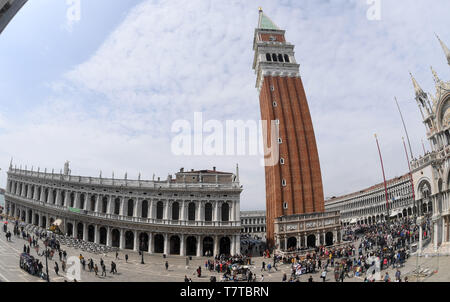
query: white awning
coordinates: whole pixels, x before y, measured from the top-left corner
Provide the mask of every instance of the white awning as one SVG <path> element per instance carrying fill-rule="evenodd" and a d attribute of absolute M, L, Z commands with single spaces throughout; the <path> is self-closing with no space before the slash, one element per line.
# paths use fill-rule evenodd
<path fill-rule="evenodd" d="M 399 210 L 395 210 L 391 212 L 393 213 L 390 214 L 390 217 L 394 217 L 398 215 L 398 214 L 402 212 Z"/>
<path fill-rule="evenodd" d="M 60 226 L 62 224 L 62 220 L 60 219 L 58 219 L 54 221 L 53 224 L 57 226 Z"/>
<path fill-rule="evenodd" d="M 350 220 L 351 225 L 352 224 L 356 224 L 357 223 L 357 219 L 355 218 L 354 218 Z"/>

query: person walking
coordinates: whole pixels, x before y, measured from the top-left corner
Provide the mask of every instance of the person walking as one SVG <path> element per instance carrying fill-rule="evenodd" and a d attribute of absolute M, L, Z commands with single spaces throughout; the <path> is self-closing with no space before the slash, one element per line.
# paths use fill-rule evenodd
<path fill-rule="evenodd" d="M 116 259 L 118 259 L 119 254 L 117 250 L 116 253 Z"/>
<path fill-rule="evenodd" d="M 395 275 L 396 279 L 397 282 L 401 282 L 401 273 L 399 269 L 398 268 Z"/>
<path fill-rule="evenodd" d="M 94 266 L 94 271 L 96 276 L 98 276 L 98 267 L 96 263 Z"/>
<path fill-rule="evenodd" d="M 321 278 L 323 279 L 323 282 L 326 282 L 327 271 L 328 270 L 324 269 L 321 274 Z"/>
<path fill-rule="evenodd" d="M 261 271 L 265 271 L 265 265 L 266 265 L 264 261 L 263 260 L 262 265 Z"/>
<path fill-rule="evenodd" d="M 54 268 L 56 275 L 60 276 L 59 275 L 59 267 L 57 262 L 55 262 L 55 267 Z"/>
<path fill-rule="evenodd" d="M 125 259 L 127 264 L 128 258 L 128 254 L 125 254 Z"/>
<path fill-rule="evenodd" d="M 116 269 L 116 265 L 112 260 L 111 265 L 111 269 L 110 273 L 115 274 L 117 272 Z"/>
<path fill-rule="evenodd" d="M 101 264 L 102 272 L 102 277 L 105 276 L 106 278 L 106 267 L 104 263 Z"/>
<path fill-rule="evenodd" d="M 165 263 L 165 269 L 168 270 L 169 264 L 167 260 Z"/>

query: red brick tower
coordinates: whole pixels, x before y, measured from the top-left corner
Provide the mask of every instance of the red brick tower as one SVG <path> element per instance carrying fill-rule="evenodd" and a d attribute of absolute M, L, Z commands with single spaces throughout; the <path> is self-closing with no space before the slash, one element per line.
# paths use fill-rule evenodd
<path fill-rule="evenodd" d="M 275 121 L 279 126 L 279 145 L 279 162 L 274 166 L 265 166 L 266 188 L 267 238 L 268 246 L 274 246 L 274 225 L 273 220 L 278 217 L 288 215 L 324 212 L 324 199 L 320 165 L 313 126 L 305 93 L 299 71 L 299 66 L 296 62 L 294 55 L 294 45 L 286 42 L 285 37 L 285 31 L 277 27 L 260 9 L 258 27 L 255 31 L 254 44 L 255 54 L 253 68 L 257 76 L 256 86 L 260 95 L 261 116 L 263 121 Z M 268 131 L 268 142 L 270 142 L 270 131 Z"/>

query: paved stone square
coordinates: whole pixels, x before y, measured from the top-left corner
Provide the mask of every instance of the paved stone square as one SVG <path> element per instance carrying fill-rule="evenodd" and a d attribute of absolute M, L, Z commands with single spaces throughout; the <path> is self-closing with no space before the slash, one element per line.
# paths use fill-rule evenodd
<path fill-rule="evenodd" d="M 204 264 L 209 258 L 204 257 L 198 258 L 194 256 L 186 267 L 186 257 L 168 256 L 165 260 L 162 255 L 150 255 L 146 253 L 144 257 L 145 264 L 141 264 L 141 258 L 137 252 L 126 251 L 129 257 L 128 262 L 125 261 L 125 251 L 119 252 L 119 259 L 115 260 L 115 253 L 99 255 L 89 253 L 75 249 L 62 246 L 61 248 L 66 251 L 69 257 L 83 255 L 87 261 L 91 257 L 99 266 L 100 258 L 104 259 L 107 270 L 107 277 L 101 277 L 101 268 L 98 277 L 92 272 L 81 270 L 81 282 L 183 282 L 185 274 L 195 282 L 208 282 L 213 274 L 220 282 L 221 274 L 205 270 Z M 19 258 L 26 241 L 16 236 L 12 236 L 12 242 L 6 242 L 5 234 L 1 231 L 0 238 L 0 280 L 8 282 L 45 282 L 45 281 L 29 274 L 19 268 Z M 450 256 L 430 257 L 421 257 L 411 256 L 402 269 L 401 267 L 402 276 L 408 276 L 410 281 L 429 281 L 448 282 L 450 278 Z M 261 275 L 264 275 L 264 282 L 280 282 L 284 272 L 290 277 L 290 266 L 285 264 L 278 265 L 278 271 L 261 271 L 262 261 L 268 263 L 272 260 L 260 257 L 252 259 L 251 271 L 257 274 L 257 281 L 261 281 Z M 64 282 L 66 274 L 61 271 L 61 264 L 57 255 L 53 259 L 48 261 L 50 282 Z M 313 276 L 314 281 L 323 282 L 320 278 L 320 273 L 301 275 L 300 282 L 307 282 L 308 276 Z M 424 272 L 433 273 L 429 276 L 416 277 L 413 272 L 418 266 Z M 114 275 L 109 273 L 111 261 L 116 262 L 118 273 Z M 335 282 L 332 268 L 328 270 L 327 282 Z M 344 282 L 362 282 L 364 277 L 347 278 Z M 34 249 L 31 249 L 31 255 L 40 259 L 45 266 L 45 257 L 39 257 Z M 60 267 L 60 274 L 58 277 L 54 270 L 55 260 L 57 260 Z M 196 272 L 197 267 L 202 266 L 202 277 L 198 278 Z M 389 275 L 394 278 L 395 270 L 389 269 Z M 165 261 L 169 261 L 169 269 L 165 269 Z M 43 242 L 39 241 L 40 246 L 43 247 Z M 381 274 L 384 276 L 385 270 Z"/>

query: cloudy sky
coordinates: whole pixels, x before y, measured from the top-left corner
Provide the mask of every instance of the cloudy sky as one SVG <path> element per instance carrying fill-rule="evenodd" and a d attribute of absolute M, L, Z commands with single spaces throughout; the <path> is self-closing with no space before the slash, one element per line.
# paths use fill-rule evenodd
<path fill-rule="evenodd" d="M 316 133 L 326 196 L 335 196 L 361 189 L 383 180 L 373 133 L 379 136 L 387 177 L 400 176 L 408 170 L 401 139 L 404 134 L 394 99 L 397 95 L 410 134 L 413 152 L 417 158 L 422 152 L 421 138 L 425 140 L 425 132 L 415 100 L 408 71 L 413 73 L 426 92 L 435 93 L 430 66 L 445 80 L 450 80 L 450 71 L 434 32 L 450 45 L 450 28 L 448 24 L 449 0 L 381 0 L 380 20 L 369 20 L 366 15 L 370 7 L 366 0 L 331 0 L 279 1 L 163 0 L 80 0 L 81 19 L 67 18 L 73 6 L 61 0 L 30 0 L 0 36 L 0 185 L 4 187 L 10 159 L 17 165 L 59 171 L 67 159 L 71 162 L 72 174 L 97 176 L 101 170 L 104 176 L 114 175 L 135 178 L 141 172 L 143 178 L 151 179 L 153 174 L 165 178 L 182 167 L 200 169 L 216 167 L 220 170 L 233 171 L 238 162 L 244 191 L 241 197 L 241 209 L 265 209 L 264 170 L 260 165 L 258 156 L 175 156 L 171 150 L 171 142 L 175 135 L 171 130 L 173 122 L 180 119 L 193 120 L 194 112 L 202 112 L 204 120 L 258 120 L 260 116 L 258 98 L 252 66 L 253 56 L 252 43 L 260 6 L 286 33 L 287 40 L 296 46 L 296 55 L 307 94 Z"/>

